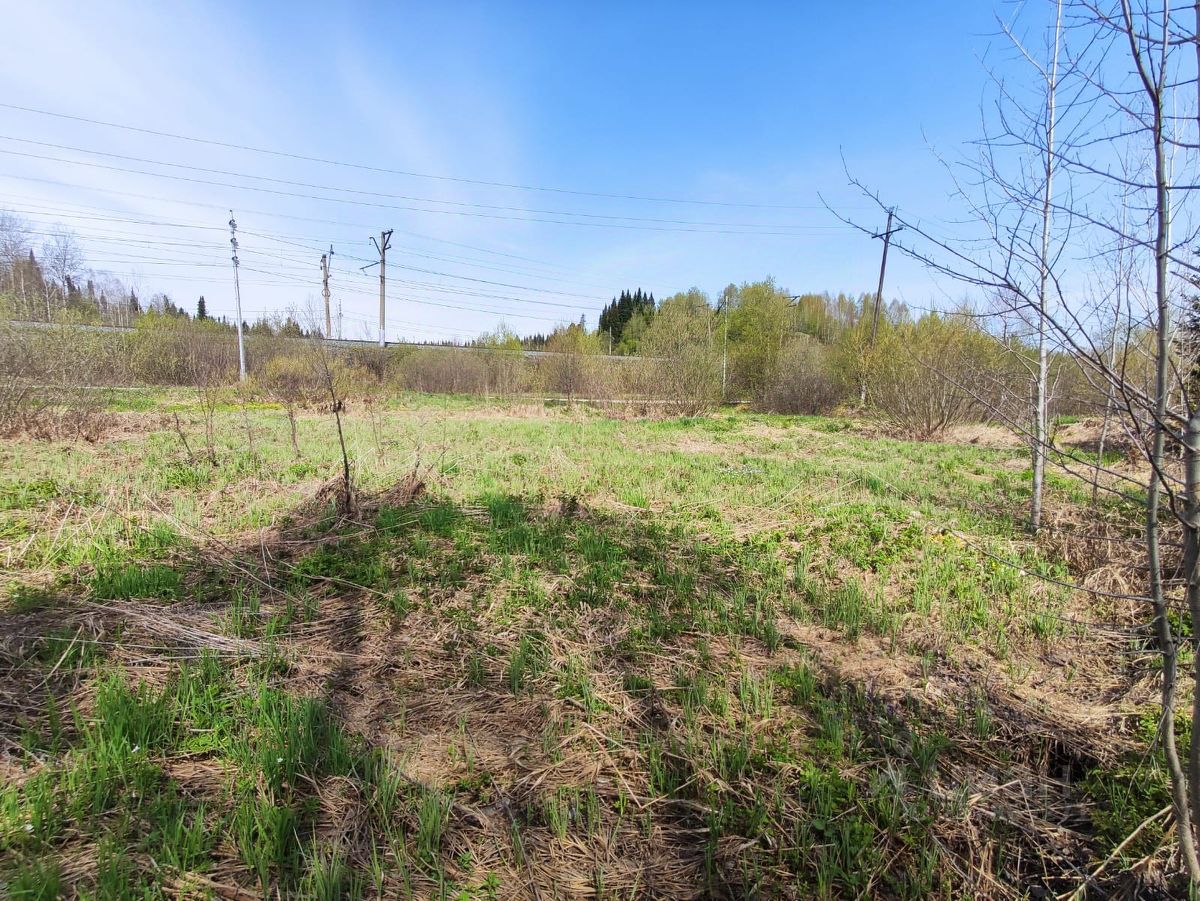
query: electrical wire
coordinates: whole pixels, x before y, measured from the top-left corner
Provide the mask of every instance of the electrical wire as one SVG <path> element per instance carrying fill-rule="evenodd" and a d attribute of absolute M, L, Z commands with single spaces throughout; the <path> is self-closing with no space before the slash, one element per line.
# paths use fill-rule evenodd
<path fill-rule="evenodd" d="M 87 161 L 65 159 L 57 157 L 0 149 L 0 153 L 9 156 L 91 168 L 210 187 L 216 187 L 326 203 L 340 204 L 402 212 L 417 212 L 501 221 L 524 222 L 581 227 L 676 233 L 713 234 L 727 235 L 803 237 L 802 233 L 791 231 L 699 228 L 676 226 L 554 219 L 532 216 L 517 216 L 396 204 L 390 204 L 336 197 L 328 197 L 251 185 L 242 185 L 178 175 L 171 175 Z"/>
<path fill-rule="evenodd" d="M 218 169 L 127 155 L 0 134 L 0 140 L 142 164 L 257 181 L 273 184 L 417 203 L 425 203 L 484 210 L 555 216 L 573 216 L 585 218 L 669 225 L 700 226 L 746 229 L 771 228 L 794 229 L 809 229 L 825 231 L 852 231 L 852 226 L 779 223 L 757 223 L 686 220 L 606 214 L 564 210 L 542 209 L 404 195 L 292 180 L 222 169 Z M 48 157 L 0 149 L 0 153 L 85 165 L 102 165 L 91 162 Z M 121 169 L 139 174 L 163 174 Z"/>
<path fill-rule="evenodd" d="M 482 179 L 430 174 L 343 161 L 186 135 L 73 115 L 14 104 L 0 103 L 1 108 L 58 119 L 192 143 L 358 170 L 382 174 L 499 188 L 534 191 L 568 195 L 647 202 L 755 209 L 797 210 L 804 209 L 825 209 L 820 205 L 787 205 L 705 200 L 689 198 L 647 196 L 628 193 L 617 193 L 501 182 Z"/>

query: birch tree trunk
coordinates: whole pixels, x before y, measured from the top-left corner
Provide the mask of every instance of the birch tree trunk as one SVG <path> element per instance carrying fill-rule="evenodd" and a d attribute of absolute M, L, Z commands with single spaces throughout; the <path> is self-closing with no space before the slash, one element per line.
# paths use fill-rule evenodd
<path fill-rule="evenodd" d="M 1055 7 L 1055 20 L 1050 64 L 1046 74 L 1046 108 L 1043 187 L 1037 321 L 1037 347 L 1038 357 L 1034 396 L 1034 435 L 1031 443 L 1032 457 L 1032 486 L 1030 510 L 1030 530 L 1036 532 L 1041 528 L 1045 474 L 1046 450 L 1048 443 L 1047 409 L 1048 405 L 1048 365 L 1047 328 L 1049 269 L 1055 152 L 1056 99 L 1062 28 L 1062 0 L 1057 0 Z"/>

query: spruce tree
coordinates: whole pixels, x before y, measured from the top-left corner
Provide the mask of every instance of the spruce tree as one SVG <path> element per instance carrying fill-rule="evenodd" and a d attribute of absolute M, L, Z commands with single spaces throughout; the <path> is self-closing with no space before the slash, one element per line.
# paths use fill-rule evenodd
<path fill-rule="evenodd" d="M 647 319 L 653 314 L 655 306 L 653 295 L 644 292 L 640 287 L 633 291 L 625 290 L 604 307 L 599 320 L 599 332 L 611 336 L 614 347 L 619 344 L 626 328 L 635 315 L 640 313 Z"/>

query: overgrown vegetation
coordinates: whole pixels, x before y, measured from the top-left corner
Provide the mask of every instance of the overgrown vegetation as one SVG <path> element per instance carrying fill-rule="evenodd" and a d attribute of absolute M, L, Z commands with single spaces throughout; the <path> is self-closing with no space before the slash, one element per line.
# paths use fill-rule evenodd
<path fill-rule="evenodd" d="M 610 345 L 607 325 L 593 332 L 582 323 L 567 324 L 536 340 L 539 356 L 527 355 L 529 341 L 502 328 L 466 346 L 329 347 L 327 352 L 346 376 L 344 396 L 380 396 L 399 390 L 503 397 L 551 397 L 655 414 L 695 416 L 728 401 L 745 402 L 760 411 L 827 414 L 846 404 L 861 406 L 899 437 L 939 437 L 963 421 L 997 421 L 1022 398 L 1026 350 L 987 332 L 981 320 L 928 313 L 915 317 L 898 302 L 883 310 L 877 342 L 870 343 L 872 298 L 809 294 L 796 297 L 769 279 L 726 288 L 718 304 L 697 288 L 654 303 L 653 298 L 631 294 L 622 315 L 614 305 L 610 317 L 617 340 Z M 66 307 L 39 328 L 27 323 L 0 328 L 0 378 L 12 384 L 0 401 L 0 427 L 23 421 L 19 411 L 45 407 L 22 385 L 212 385 L 225 383 L 236 369 L 236 338 L 229 325 L 206 318 L 192 319 L 161 297 L 148 312 L 138 312 L 125 332 L 81 331 L 98 320 L 83 308 Z M 312 403 L 326 392 L 307 383 L 314 343 L 291 317 L 273 326 L 261 322 L 247 333 L 249 366 L 258 387 L 290 412 Z M 1068 355 L 1054 358 L 1055 414 L 1097 412 L 1106 403 Z M 0 302 L 5 280 L 0 260 Z"/>
<path fill-rule="evenodd" d="M 1144 733 L 1123 736 L 1091 702 L 1098 686 L 1148 710 L 1133 667 L 1139 631 L 1082 629 L 1084 619 L 1120 619 L 1058 584 L 1088 577 L 1087 562 L 1028 536 L 1011 516 L 1028 491 L 1021 451 L 864 438 L 845 420 L 748 415 L 640 421 L 402 396 L 384 410 L 347 410 L 342 423 L 361 505 L 349 520 L 318 490 L 343 464 L 329 415 L 218 400 L 215 410 L 215 464 L 190 460 L 163 409 L 177 410 L 189 444 L 203 445 L 204 417 L 187 391 L 138 399 L 150 428 L 93 443 L 12 442 L 0 529 L 10 571 L 3 590 L 6 777 L 0 796 L 1 878 L 16 897 L 242 891 L 296 897 L 631 897 L 1006 897 L 1071 890 L 1163 802 L 1161 772 L 1142 756 Z M 1164 861 L 1165 830 L 1151 823 L 1118 859 Z M 1053 505 L 1066 515 L 1088 501 L 1083 485 L 1051 483 Z M 1109 864 L 1096 885 L 1123 885 L 1124 866 Z M 1101 647 L 1128 651 L 1082 669 Z M 251 454 L 242 420 L 249 415 L 257 437 Z"/>

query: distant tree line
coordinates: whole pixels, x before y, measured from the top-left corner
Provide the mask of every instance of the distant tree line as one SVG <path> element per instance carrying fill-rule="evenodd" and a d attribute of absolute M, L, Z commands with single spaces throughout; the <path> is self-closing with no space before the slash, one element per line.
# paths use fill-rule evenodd
<path fill-rule="evenodd" d="M 236 324 L 223 317 L 214 320 L 210 315 L 205 297 L 198 297 L 194 314 L 161 291 L 141 298 L 137 288 L 108 273 L 86 267 L 84 256 L 73 234 L 65 228 L 55 228 L 39 247 L 33 247 L 31 227 L 18 216 L 0 210 L 0 318 L 49 323 L 90 324 L 129 328 L 143 315 L 152 314 L 184 320 L 210 321 L 233 331 Z M 261 317 L 253 323 L 243 323 L 244 329 L 258 336 L 306 337 L 310 335 L 292 315 L 279 317 Z"/>
<path fill-rule="evenodd" d="M 745 403 L 762 410 L 799 413 L 824 412 L 845 404 L 870 408 L 899 432 L 930 438 L 967 419 L 989 419 L 1018 408 L 1029 351 L 1018 339 L 988 331 L 987 318 L 927 313 L 915 319 L 902 303 L 884 303 L 874 328 L 874 297 L 867 294 L 792 293 L 770 279 L 727 285 L 715 299 L 696 287 L 658 301 L 641 287 L 622 290 L 601 311 L 594 331 L 583 317 L 547 332 L 521 336 L 503 326 L 468 343 L 474 353 L 447 341 L 416 354 L 397 347 L 375 354 L 360 350 L 353 372 L 371 373 L 373 382 L 418 390 L 493 394 L 540 393 L 567 399 L 642 404 L 649 410 L 697 414 L 723 403 Z M 211 317 L 205 297 L 199 297 L 192 312 L 161 291 L 142 299 L 136 289 L 107 274 L 87 269 L 74 237 L 60 228 L 39 248 L 32 247 L 29 228 L 17 217 L 0 213 L 0 317 L 60 324 L 104 324 L 132 329 L 127 340 L 91 340 L 96 349 L 90 365 L 64 366 L 61 377 L 88 372 L 92 381 L 190 384 L 199 366 L 212 379 L 228 379 L 236 369 L 235 324 Z M 244 324 L 252 372 L 289 350 L 286 341 L 321 337 L 288 315 Z M 1080 393 L 1069 356 L 1055 357 L 1056 410 L 1075 404 Z M 1180 338 L 1200 343 L 1200 309 Z M 547 352 L 547 358 L 526 358 L 530 350 Z M 31 355 L 8 354 L 8 360 L 30 359 Z"/>

